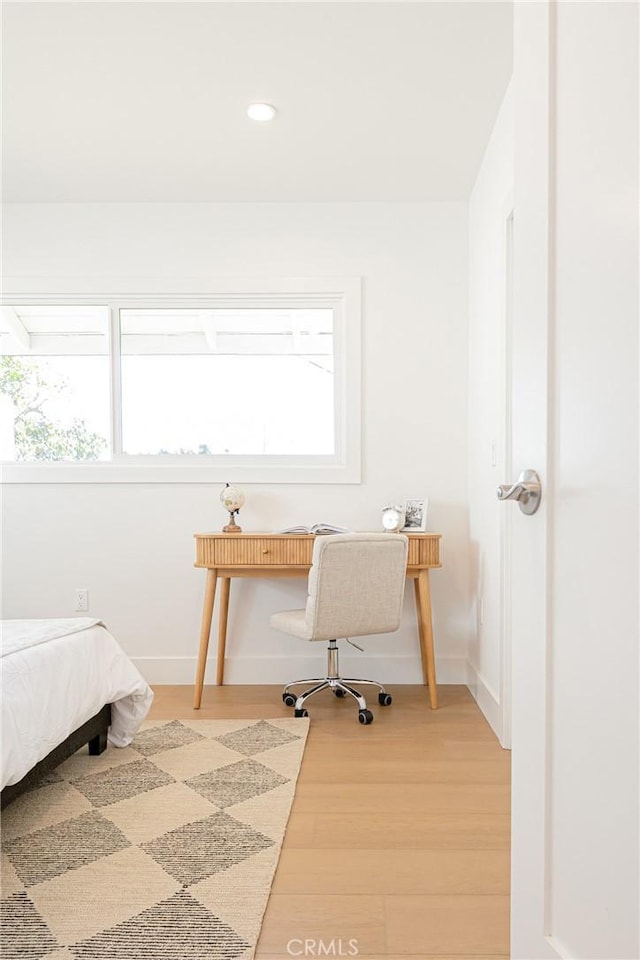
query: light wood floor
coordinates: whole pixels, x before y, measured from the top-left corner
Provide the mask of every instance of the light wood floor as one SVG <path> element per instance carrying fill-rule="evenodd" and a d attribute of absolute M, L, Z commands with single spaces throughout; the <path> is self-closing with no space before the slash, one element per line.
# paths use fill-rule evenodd
<path fill-rule="evenodd" d="M 372 700 L 375 722 L 367 727 L 358 724 L 356 707 L 324 693 L 310 701 L 310 731 L 285 840 L 256 953 L 256 960 L 291 960 L 292 951 L 304 956 L 301 940 L 317 941 L 307 949 L 320 956 L 318 941 L 347 957 L 351 940 L 357 940 L 358 960 L 389 958 L 420 960 L 508 957 L 509 953 L 509 906 L 510 754 L 501 748 L 465 686 L 439 686 L 440 710 L 430 711 L 423 686 L 397 686 L 392 707 L 381 708 Z M 191 709 L 192 687 L 158 686 L 150 718 L 268 718 L 292 715 L 282 702 L 280 686 L 205 687 L 201 711 Z"/>

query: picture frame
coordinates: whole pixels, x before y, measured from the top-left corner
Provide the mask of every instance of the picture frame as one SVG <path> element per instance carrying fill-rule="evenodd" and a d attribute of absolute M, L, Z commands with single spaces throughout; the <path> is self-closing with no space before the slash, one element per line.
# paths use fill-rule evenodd
<path fill-rule="evenodd" d="M 427 523 L 428 498 L 420 499 L 408 499 L 405 504 L 405 523 L 402 528 L 402 532 L 425 532 Z"/>

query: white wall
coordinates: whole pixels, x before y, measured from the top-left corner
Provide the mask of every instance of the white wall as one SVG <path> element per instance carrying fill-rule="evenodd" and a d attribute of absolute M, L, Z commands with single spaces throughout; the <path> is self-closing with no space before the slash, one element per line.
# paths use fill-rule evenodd
<path fill-rule="evenodd" d="M 495 490 L 499 483 L 510 482 L 505 424 L 505 351 L 507 268 L 506 219 L 512 208 L 514 161 L 514 117 L 513 90 L 509 88 L 501 107 L 470 198 L 469 210 L 469 483 L 470 561 L 470 622 L 469 687 L 498 736 L 503 736 L 503 662 L 501 636 L 501 575 L 502 525 L 506 508 L 497 501 Z"/>
<path fill-rule="evenodd" d="M 443 533 L 443 569 L 431 574 L 439 681 L 464 683 L 468 635 L 468 528 L 466 498 L 467 392 L 467 212 L 465 204 L 408 204 L 8 205 L 5 215 L 5 278 L 37 278 L 44 293 L 49 279 L 85 277 L 174 278 L 176 293 L 184 277 L 271 276 L 275 277 L 362 276 L 364 281 L 363 483 L 359 485 L 244 485 L 248 501 L 240 517 L 245 530 L 268 530 L 298 522 L 331 521 L 358 529 L 379 529 L 381 506 L 412 496 L 430 496 L 429 528 Z M 4 487 L 4 617 L 71 616 L 75 587 L 89 588 L 92 614 L 102 617 L 151 682 L 193 682 L 204 580 L 204 571 L 193 569 L 193 532 L 221 528 L 224 522 L 216 487 L 198 484 L 8 485 Z M 235 581 L 231 592 L 227 676 L 230 682 L 281 682 L 316 668 L 322 657 L 299 642 L 273 633 L 267 625 L 270 611 L 302 604 L 303 584 L 299 581 Z M 342 658 L 393 682 L 421 682 L 412 592 L 408 590 L 402 630 L 391 639 L 371 638 L 366 655 Z M 381 655 L 385 663 L 368 663 Z"/>

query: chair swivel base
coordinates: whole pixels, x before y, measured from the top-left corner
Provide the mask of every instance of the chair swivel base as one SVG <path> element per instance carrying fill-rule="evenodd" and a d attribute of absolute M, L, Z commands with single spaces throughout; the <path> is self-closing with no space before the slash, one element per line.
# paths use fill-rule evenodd
<path fill-rule="evenodd" d="M 295 707 L 295 717 L 304 717 L 309 716 L 304 704 L 310 697 L 323 690 L 330 689 L 336 697 L 342 698 L 348 695 L 357 701 L 358 707 L 358 719 L 360 723 L 367 725 L 373 722 L 373 714 L 368 710 L 365 698 L 351 684 L 367 684 L 379 687 L 378 702 L 381 706 L 389 706 L 392 702 L 392 697 L 386 691 L 382 685 L 376 681 L 352 678 L 331 677 L 315 678 L 297 681 L 287 684 L 283 691 L 282 698 L 285 705 Z M 314 685 L 297 696 L 290 692 L 290 688 L 302 684 L 312 683 Z"/>
<path fill-rule="evenodd" d="M 323 690 L 332 690 L 336 697 L 352 696 L 358 705 L 358 721 L 366 724 L 373 723 L 373 714 L 367 708 L 367 702 L 361 694 L 350 686 L 351 683 L 370 683 L 381 688 L 378 697 L 378 702 L 382 708 L 391 706 L 392 698 L 381 685 L 374 680 L 362 680 L 342 679 L 338 680 L 328 677 L 324 680 L 320 680 L 310 690 L 306 690 L 298 697 L 288 691 L 290 687 L 295 687 L 297 683 L 309 683 L 314 681 L 306 680 L 300 680 L 287 684 L 285 691 L 282 695 L 282 699 L 287 707 L 295 707 L 295 717 L 308 717 L 309 714 L 304 705 L 309 698 Z"/>

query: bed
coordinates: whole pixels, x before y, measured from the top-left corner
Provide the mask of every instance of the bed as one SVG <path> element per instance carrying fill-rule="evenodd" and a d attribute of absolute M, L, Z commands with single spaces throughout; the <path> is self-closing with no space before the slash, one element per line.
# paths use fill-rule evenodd
<path fill-rule="evenodd" d="M 151 689 L 101 621 L 89 617 L 52 620 L 1 620 L 0 668 L 2 676 L 1 741 L 1 785 L 3 806 L 41 774 L 50 769 L 84 744 L 89 743 L 91 753 L 102 753 L 108 741 L 118 748 L 127 746 L 149 710 L 153 697 Z"/>

